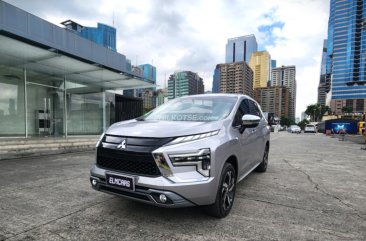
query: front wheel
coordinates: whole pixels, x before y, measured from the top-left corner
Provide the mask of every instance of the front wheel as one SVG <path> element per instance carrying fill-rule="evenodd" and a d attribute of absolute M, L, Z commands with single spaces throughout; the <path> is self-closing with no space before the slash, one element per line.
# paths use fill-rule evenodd
<path fill-rule="evenodd" d="M 229 163 L 225 163 L 221 174 L 220 181 L 216 197 L 215 203 L 211 205 L 205 207 L 205 211 L 210 215 L 215 217 L 222 218 L 226 217 L 229 213 L 232 207 L 234 201 L 236 184 L 236 172 L 233 166 Z"/>

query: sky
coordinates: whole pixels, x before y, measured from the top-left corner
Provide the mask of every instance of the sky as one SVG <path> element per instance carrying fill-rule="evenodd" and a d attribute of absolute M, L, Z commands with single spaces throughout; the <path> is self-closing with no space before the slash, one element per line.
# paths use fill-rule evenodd
<path fill-rule="evenodd" d="M 189 70 L 197 73 L 204 79 L 205 91 L 211 91 L 213 74 L 216 64 L 225 63 L 225 47 L 227 39 L 250 34 L 255 34 L 258 44 L 258 50 L 267 50 L 273 59 L 277 60 L 277 66 L 286 65 L 296 65 L 297 92 L 296 117 L 300 117 L 306 106 L 317 102 L 317 89 L 319 81 L 323 40 L 327 38 L 327 29 L 329 14 L 329 0 L 175 0 L 90 0 L 86 1 L 66 0 L 61 1 L 51 0 L 4 0 L 7 2 L 59 26 L 62 21 L 70 19 L 84 26 L 96 27 L 98 21 L 113 26 L 117 29 L 117 50 L 131 60 L 133 65 L 149 63 L 157 67 L 157 83 L 161 88 L 165 87 L 170 74 L 180 70 Z"/>

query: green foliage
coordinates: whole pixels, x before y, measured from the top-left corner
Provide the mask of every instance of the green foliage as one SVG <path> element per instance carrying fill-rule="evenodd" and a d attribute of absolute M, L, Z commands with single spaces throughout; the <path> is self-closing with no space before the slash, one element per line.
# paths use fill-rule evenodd
<path fill-rule="evenodd" d="M 305 124 L 306 125 L 310 123 L 307 119 L 303 119 L 305 120 L 300 121 L 297 125 L 303 130 L 305 128 Z"/>
<path fill-rule="evenodd" d="M 306 114 L 310 116 L 312 121 L 317 122 L 321 121 L 321 120 L 325 113 L 330 113 L 331 111 L 330 107 L 325 105 L 315 104 L 311 104 L 313 105 L 308 105 L 305 111 Z"/>
<path fill-rule="evenodd" d="M 353 112 L 353 108 L 344 106 L 341 110 L 343 114 L 344 113 L 352 113 Z"/>
<path fill-rule="evenodd" d="M 295 124 L 294 120 L 288 118 L 284 116 L 281 116 L 280 120 L 280 124 L 283 126 L 289 126 Z"/>

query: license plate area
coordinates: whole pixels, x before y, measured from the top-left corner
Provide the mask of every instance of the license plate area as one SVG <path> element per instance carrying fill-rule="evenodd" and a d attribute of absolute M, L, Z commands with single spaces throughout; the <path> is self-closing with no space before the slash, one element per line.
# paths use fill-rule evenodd
<path fill-rule="evenodd" d="M 116 187 L 129 190 L 131 191 L 135 191 L 135 187 L 134 178 L 130 176 L 108 173 L 106 173 L 106 183 L 107 185 Z"/>

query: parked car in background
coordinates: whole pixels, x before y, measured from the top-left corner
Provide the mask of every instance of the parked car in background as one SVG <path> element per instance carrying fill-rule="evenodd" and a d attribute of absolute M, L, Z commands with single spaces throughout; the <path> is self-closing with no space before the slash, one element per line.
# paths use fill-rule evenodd
<path fill-rule="evenodd" d="M 297 133 L 297 134 L 301 133 L 301 128 L 299 126 L 295 125 L 291 125 L 288 129 L 287 127 L 287 131 L 291 133 Z"/>
<path fill-rule="evenodd" d="M 310 133 L 308 132 L 312 133 L 316 133 L 316 126 L 312 124 L 307 124 L 304 129 L 304 133 Z"/>

